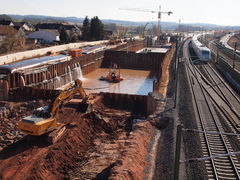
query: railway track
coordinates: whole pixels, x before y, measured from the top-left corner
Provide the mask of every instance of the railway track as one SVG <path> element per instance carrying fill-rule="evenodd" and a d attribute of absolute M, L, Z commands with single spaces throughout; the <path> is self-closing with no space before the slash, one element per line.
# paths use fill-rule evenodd
<path fill-rule="evenodd" d="M 221 92 L 221 88 L 216 87 L 218 84 L 216 79 L 212 80 L 213 84 L 209 84 L 210 82 L 202 77 L 203 76 L 196 66 L 189 61 L 187 61 L 186 64 L 187 73 L 194 99 L 195 106 L 198 116 L 196 117 L 198 129 L 204 157 L 198 159 L 205 160 L 205 164 L 207 173 L 209 179 L 240 179 L 239 173 L 240 171 L 240 165 L 238 160 L 236 154 L 233 154 L 233 149 L 227 135 L 226 135 L 215 109 L 218 108 L 224 116 L 229 118 L 234 114 L 237 119 L 233 120 L 227 120 L 229 126 L 233 131 L 233 133 L 238 133 L 238 128 L 237 124 L 239 119 L 239 117 L 233 112 L 236 111 L 232 102 L 226 96 L 224 98 L 225 92 Z M 240 140 L 238 137 L 238 143 Z M 222 109 L 225 108 L 225 111 Z"/>
<path fill-rule="evenodd" d="M 232 105 L 230 106 L 234 106 L 231 104 L 234 103 L 235 106 L 239 106 L 239 110 L 240 108 L 240 99 L 238 95 L 234 93 L 226 82 L 221 77 L 210 64 L 207 64 L 203 66 L 205 70 L 209 75 L 213 81 L 214 85 L 218 87 L 219 91 L 223 91 L 225 92 L 221 92 L 225 99 L 226 97 L 226 96 L 230 98 L 234 101 L 234 102 L 228 103 Z"/>
<path fill-rule="evenodd" d="M 233 62 L 235 65 L 235 70 L 240 71 L 240 61 L 237 59 L 233 60 L 233 56 L 232 54 L 230 55 L 225 53 L 224 49 L 219 48 L 219 50 L 216 43 L 216 41 L 210 41 L 209 44 L 209 48 L 210 48 L 212 53 L 213 53 L 216 57 L 219 52 L 218 58 L 220 58 L 231 66 L 233 66 Z M 238 56 L 237 54 L 236 56 Z"/>
<path fill-rule="evenodd" d="M 230 122 L 232 127 L 231 128 L 235 130 L 236 134 L 240 132 L 240 115 L 239 117 L 240 111 L 240 100 L 238 96 L 231 89 L 216 72 L 212 67 L 207 64 L 208 65 L 201 65 L 205 73 L 203 74 L 207 74 L 209 78 L 207 78 L 202 74 L 200 69 L 199 66 L 193 66 L 196 71 L 197 71 L 199 75 L 198 79 L 203 79 L 202 84 L 203 88 L 215 105 L 221 112 L 223 116 L 225 116 L 226 120 Z M 216 78 L 213 77 L 217 75 L 218 81 Z M 210 81 L 208 80 L 210 77 Z M 214 75 L 213 74 L 214 71 Z"/>

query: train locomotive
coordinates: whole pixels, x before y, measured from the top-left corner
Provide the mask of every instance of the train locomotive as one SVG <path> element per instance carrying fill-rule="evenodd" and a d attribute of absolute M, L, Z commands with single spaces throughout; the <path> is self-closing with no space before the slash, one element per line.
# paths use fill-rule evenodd
<path fill-rule="evenodd" d="M 211 57 L 211 51 L 205 46 L 198 41 L 198 39 L 199 35 L 197 35 L 193 37 L 192 40 L 192 46 L 199 59 L 198 60 L 206 62 L 210 61 Z"/>

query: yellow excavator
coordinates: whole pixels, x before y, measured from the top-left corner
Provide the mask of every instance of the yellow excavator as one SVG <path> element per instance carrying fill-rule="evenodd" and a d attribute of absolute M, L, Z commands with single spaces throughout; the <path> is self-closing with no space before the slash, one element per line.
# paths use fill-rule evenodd
<path fill-rule="evenodd" d="M 57 122 L 58 113 L 59 107 L 63 101 L 70 97 L 70 96 L 74 94 L 79 93 L 82 99 L 82 104 L 87 104 L 87 101 L 88 97 L 83 88 L 81 80 L 77 79 L 74 84 L 73 82 L 69 85 L 63 90 L 61 92 L 55 100 L 52 106 L 52 109 L 50 114 L 49 111 L 49 107 L 47 106 L 39 108 L 34 111 L 32 115 L 25 117 L 20 121 L 19 120 L 18 127 L 19 131 L 29 135 L 38 136 L 49 133 L 48 134 L 48 140 L 50 143 L 54 143 L 63 133 L 66 127 L 62 124 Z"/>

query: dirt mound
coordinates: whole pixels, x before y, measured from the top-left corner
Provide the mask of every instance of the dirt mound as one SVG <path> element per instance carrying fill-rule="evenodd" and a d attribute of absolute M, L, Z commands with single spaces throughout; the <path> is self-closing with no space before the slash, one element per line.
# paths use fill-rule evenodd
<path fill-rule="evenodd" d="M 96 179 L 119 178 L 121 177 L 139 179 L 143 174 L 143 170 L 146 164 L 145 158 L 147 151 L 148 143 L 152 133 L 152 127 L 148 122 L 134 119 L 139 118 L 131 109 L 127 110 L 116 109 L 105 105 L 102 101 L 102 97 L 97 96 L 99 100 L 93 105 L 93 112 L 86 114 L 81 113 L 78 107 L 73 105 L 65 104 L 63 108 L 59 113 L 59 121 L 65 124 L 67 128 L 64 134 L 59 141 L 52 145 L 46 144 L 44 136 L 39 137 L 33 141 L 29 142 L 24 138 L 16 143 L 11 145 L 0 152 L 0 177 L 12 179 L 63 179 L 67 178 L 86 179 Z"/>

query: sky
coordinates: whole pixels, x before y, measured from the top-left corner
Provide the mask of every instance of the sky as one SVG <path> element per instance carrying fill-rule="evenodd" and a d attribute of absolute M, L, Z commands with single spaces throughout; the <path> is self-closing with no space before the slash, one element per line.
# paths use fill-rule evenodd
<path fill-rule="evenodd" d="M 208 23 L 222 25 L 232 25 L 230 26 L 240 25 L 240 14 L 239 10 L 240 4 L 240 0 L 229 0 L 227 1 L 219 0 L 146 0 L 77 0 L 0 0 L 0 14 L 37 15 L 43 15 L 67 17 L 83 17 L 87 16 L 90 17 L 97 16 L 101 19 L 127 20 L 132 21 L 157 21 L 157 13 L 141 12 L 121 10 L 118 8 L 133 8 L 154 10 L 159 11 L 159 4 L 163 12 L 172 11 L 173 15 L 162 14 L 162 21 L 178 22 L 180 18 L 182 23 Z"/>

